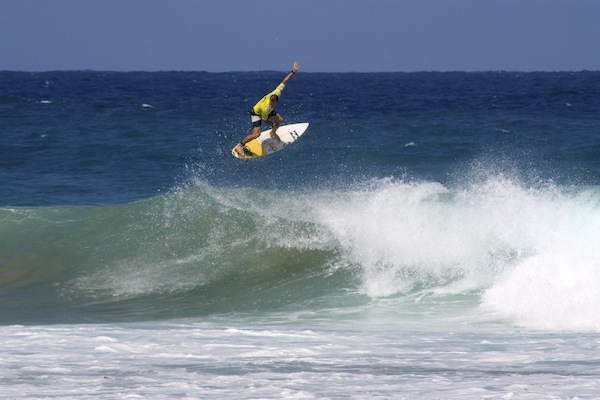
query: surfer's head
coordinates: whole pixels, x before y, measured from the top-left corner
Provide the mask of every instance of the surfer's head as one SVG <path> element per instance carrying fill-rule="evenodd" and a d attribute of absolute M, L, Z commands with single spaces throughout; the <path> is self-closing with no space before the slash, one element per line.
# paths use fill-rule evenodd
<path fill-rule="evenodd" d="M 279 100 L 279 96 L 274 94 L 270 96 L 270 103 L 273 107 L 277 104 Z"/>

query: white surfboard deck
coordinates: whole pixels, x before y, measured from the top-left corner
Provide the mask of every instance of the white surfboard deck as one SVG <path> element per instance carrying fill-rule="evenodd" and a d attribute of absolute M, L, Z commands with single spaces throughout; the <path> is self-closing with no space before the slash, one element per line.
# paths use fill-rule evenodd
<path fill-rule="evenodd" d="M 239 155 L 236 149 L 237 144 L 232 150 L 232 154 L 237 158 L 247 159 L 265 156 L 276 152 L 284 148 L 293 143 L 300 138 L 308 128 L 309 123 L 298 123 L 294 124 L 284 125 L 277 129 L 276 133 L 280 140 L 271 137 L 271 129 L 261 132 L 259 137 L 245 144 L 252 152 L 252 156 Z"/>

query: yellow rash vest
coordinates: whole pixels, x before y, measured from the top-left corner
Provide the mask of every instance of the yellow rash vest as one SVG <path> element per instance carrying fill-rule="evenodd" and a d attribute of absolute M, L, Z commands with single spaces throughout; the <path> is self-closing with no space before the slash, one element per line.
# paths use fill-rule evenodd
<path fill-rule="evenodd" d="M 270 98 L 272 95 L 276 95 L 280 97 L 282 92 L 285 87 L 285 84 L 281 83 L 275 90 L 271 92 L 266 95 L 259 101 L 256 104 L 253 108 L 254 113 L 259 116 L 264 120 L 268 120 L 269 114 L 275 109 L 270 104 Z"/>

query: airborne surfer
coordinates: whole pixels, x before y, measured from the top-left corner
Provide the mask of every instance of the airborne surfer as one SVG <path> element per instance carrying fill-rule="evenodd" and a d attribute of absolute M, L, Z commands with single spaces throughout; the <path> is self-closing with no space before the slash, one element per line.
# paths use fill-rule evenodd
<path fill-rule="evenodd" d="M 250 112 L 253 132 L 247 136 L 236 146 L 237 154 L 251 156 L 252 153 L 245 144 L 259 137 L 261 133 L 261 127 L 263 121 L 267 124 L 272 127 L 271 136 L 276 139 L 279 139 L 276 133 L 277 129 L 283 124 L 284 118 L 274 110 L 278 103 L 281 93 L 290 79 L 298 72 L 299 68 L 298 62 L 294 62 L 292 70 L 286 76 L 276 89 L 266 95 L 259 101 L 255 105 Z"/>

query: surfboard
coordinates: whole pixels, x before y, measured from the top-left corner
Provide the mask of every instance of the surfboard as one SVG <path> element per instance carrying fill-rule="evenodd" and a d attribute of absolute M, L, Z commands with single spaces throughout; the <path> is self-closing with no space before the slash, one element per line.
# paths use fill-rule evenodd
<path fill-rule="evenodd" d="M 247 159 L 265 156 L 279 151 L 298 140 L 302 136 L 309 126 L 309 123 L 299 123 L 295 124 L 284 125 L 278 128 L 276 132 L 280 140 L 278 140 L 271 137 L 271 129 L 261 132 L 259 137 L 245 144 L 253 154 L 249 156 L 237 154 L 236 145 L 232 150 L 232 154 L 237 158 Z"/>

